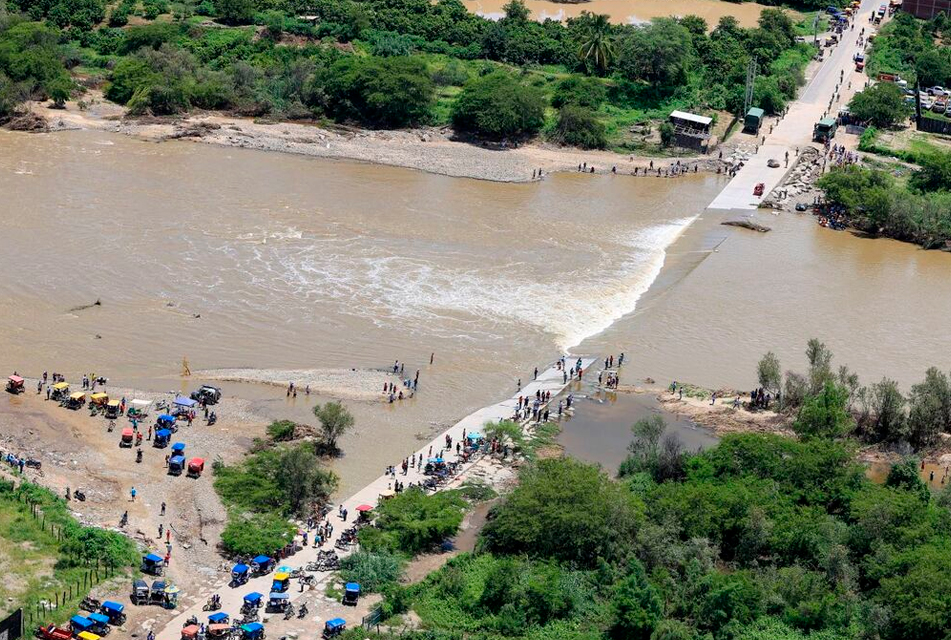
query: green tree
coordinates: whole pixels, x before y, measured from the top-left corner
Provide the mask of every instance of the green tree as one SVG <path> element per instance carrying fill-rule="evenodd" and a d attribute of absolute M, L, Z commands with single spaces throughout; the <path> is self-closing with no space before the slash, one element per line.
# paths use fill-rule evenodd
<path fill-rule="evenodd" d="M 248 514 L 234 513 L 229 515 L 229 520 L 221 535 L 222 545 L 231 553 L 244 556 L 254 556 L 260 554 L 271 555 L 288 544 L 296 533 L 297 528 L 281 516 L 271 513 Z"/>
<path fill-rule="evenodd" d="M 658 623 L 650 637 L 650 640 L 695 640 L 697 636 L 696 632 L 689 626 L 683 622 L 675 619 L 664 619 Z"/>
<path fill-rule="evenodd" d="M 402 573 L 402 563 L 399 557 L 385 550 L 375 551 L 369 551 L 362 548 L 357 551 L 343 558 L 340 564 L 340 578 L 346 582 L 355 582 L 361 585 L 361 590 L 365 593 L 374 593 L 396 584 Z"/>
<path fill-rule="evenodd" d="M 518 450 L 524 446 L 524 435 L 520 424 L 514 421 L 508 420 L 501 420 L 497 422 L 487 422 L 483 427 L 484 436 L 490 440 L 496 439 L 502 446 L 509 445 Z"/>
<path fill-rule="evenodd" d="M 503 10 L 505 17 L 504 19 L 511 22 L 527 22 L 530 17 L 530 11 L 523 0 L 511 0 L 503 6 Z"/>
<path fill-rule="evenodd" d="M 252 23 L 256 9 L 254 0 L 214 0 L 218 18 L 224 23 L 235 25 Z"/>
<path fill-rule="evenodd" d="M 46 91 L 49 97 L 53 101 L 56 108 L 63 108 L 71 96 L 72 91 L 75 89 L 75 84 L 65 73 L 46 83 Z"/>
<path fill-rule="evenodd" d="M 339 482 L 336 476 L 332 471 L 323 468 L 315 458 L 311 448 L 304 444 L 294 447 L 281 450 L 278 462 L 278 471 L 275 475 L 277 487 L 285 502 L 284 506 L 291 514 L 305 515 L 314 504 L 326 501 Z"/>
<path fill-rule="evenodd" d="M 880 382 L 871 386 L 871 395 L 872 413 L 874 422 L 872 426 L 874 435 L 877 441 L 896 442 L 907 440 L 909 435 L 905 409 L 906 400 L 900 391 L 896 382 L 884 377 Z"/>
<path fill-rule="evenodd" d="M 288 420 L 275 420 L 267 428 L 267 433 L 271 440 L 277 442 L 293 440 L 295 436 L 296 426 L 295 422 Z"/>
<path fill-rule="evenodd" d="M 712 573 L 705 577 L 701 584 L 701 595 L 696 604 L 696 614 L 702 628 L 712 631 L 715 637 L 729 624 L 740 625 L 751 622 L 762 614 L 764 609 L 761 592 L 750 574 L 745 571 L 740 571 L 730 574 Z"/>
<path fill-rule="evenodd" d="M 648 640 L 662 616 L 663 612 L 661 599 L 657 591 L 648 581 L 642 565 L 634 559 L 628 566 L 628 575 L 616 588 L 612 599 L 613 619 L 610 635 L 618 640 Z"/>
<path fill-rule="evenodd" d="M 656 18 L 648 25 L 632 28 L 619 40 L 617 60 L 617 66 L 620 73 L 629 80 L 645 82 L 652 85 L 658 90 L 668 93 L 677 87 L 686 83 L 688 67 L 691 63 L 692 41 L 690 32 L 675 20 L 670 18 Z"/>
<path fill-rule="evenodd" d="M 301 443 L 294 447 L 277 447 L 263 450 L 247 456 L 240 464 L 232 465 L 215 464 L 215 488 L 225 504 L 256 512 L 276 512 L 282 515 L 305 515 L 312 503 L 325 501 L 337 486 L 338 480 L 332 472 L 324 468 L 306 443 Z"/>
<path fill-rule="evenodd" d="M 930 498 L 930 491 L 919 475 L 919 468 L 917 459 L 910 457 L 892 465 L 886 478 L 885 486 L 908 491 L 918 496 L 923 502 L 927 503 Z"/>
<path fill-rule="evenodd" d="M 759 386 L 775 396 L 781 390 L 782 382 L 782 376 L 780 363 L 778 358 L 772 351 L 768 351 L 760 360 L 757 366 L 757 374 Z"/>
<path fill-rule="evenodd" d="M 951 432 L 951 385 L 947 376 L 936 368 L 932 367 L 927 370 L 925 380 L 921 383 L 912 386 L 909 398 L 909 427 L 912 444 L 918 447 L 933 445 L 940 432 Z"/>
<path fill-rule="evenodd" d="M 926 87 L 935 85 L 946 86 L 951 84 L 951 47 L 940 47 L 938 48 L 930 48 L 916 56 L 915 65 L 916 74 L 921 86 Z"/>
<path fill-rule="evenodd" d="M 814 338 L 809 340 L 807 344 L 806 355 L 809 366 L 809 377 L 810 393 L 817 394 L 821 391 L 827 382 L 834 379 L 832 368 L 832 363 L 833 355 L 826 345 L 817 339 Z"/>
<path fill-rule="evenodd" d="M 908 105 L 904 101 L 904 95 L 901 89 L 896 84 L 888 82 L 881 82 L 873 85 L 856 94 L 849 103 L 849 108 L 852 114 L 859 120 L 881 128 L 890 128 L 905 121 L 910 113 Z"/>
<path fill-rule="evenodd" d="M 572 105 L 566 105 L 559 110 L 558 119 L 553 137 L 561 143 L 586 149 L 602 149 L 606 147 L 607 143 L 605 126 L 600 121 L 590 110 L 580 106 Z"/>
<path fill-rule="evenodd" d="M 373 527 L 363 528 L 359 533 L 361 546 L 371 551 L 383 550 L 414 555 L 430 549 L 456 534 L 461 523 L 467 503 L 456 491 L 444 491 L 429 496 L 420 489 L 413 488 L 381 503 L 378 508 Z"/>
<path fill-rule="evenodd" d="M 329 452 L 339 452 L 337 440 L 353 427 L 355 421 L 353 416 L 340 402 L 332 401 L 321 405 L 316 405 L 313 410 L 314 414 L 320 422 L 321 444 Z"/>
<path fill-rule="evenodd" d="M 352 119 L 373 127 L 391 128 L 408 126 L 421 123 L 429 119 L 434 101 L 434 88 L 424 63 L 417 58 L 405 57 L 386 58 L 347 56 L 335 62 L 319 79 L 327 112 L 338 119 Z"/>
<path fill-rule="evenodd" d="M 674 143 L 674 128 L 670 122 L 665 121 L 660 124 L 659 130 L 661 147 L 668 148 Z"/>
<path fill-rule="evenodd" d="M 634 438 L 628 445 L 628 456 L 619 467 L 619 476 L 623 477 L 643 471 L 654 472 L 660 453 L 659 444 L 666 425 L 662 416 L 654 415 L 637 420 L 631 427 Z"/>
<path fill-rule="evenodd" d="M 880 588 L 874 593 L 875 601 L 885 606 L 890 613 L 889 624 L 882 636 L 888 640 L 902 640 L 906 638 L 942 638 L 946 636 L 951 618 L 951 604 L 946 595 L 951 589 L 951 573 L 947 569 L 951 564 L 951 546 L 945 538 L 917 546 L 897 555 L 892 562 L 893 572 L 883 577 Z"/>
<path fill-rule="evenodd" d="M 922 192 L 943 191 L 951 191 L 951 152 L 943 152 L 938 151 L 921 155 L 917 160 L 921 168 L 913 173 L 909 181 L 910 186 Z"/>
<path fill-rule="evenodd" d="M 601 14 L 590 16 L 586 23 L 582 41 L 579 46 L 578 55 L 582 62 L 589 64 L 602 76 L 606 73 L 614 58 L 614 53 L 612 28 L 607 15 Z"/>
<path fill-rule="evenodd" d="M 808 397 L 800 409 L 797 417 L 792 426 L 794 431 L 802 438 L 834 439 L 846 435 L 851 432 L 855 424 L 847 409 L 848 399 L 848 391 L 840 385 L 828 380 L 818 395 Z"/>
<path fill-rule="evenodd" d="M 119 104 L 126 104 L 132 97 L 138 89 L 150 85 L 156 80 L 157 76 L 146 62 L 139 58 L 124 58 L 117 63 L 110 75 L 110 80 L 105 90 L 105 98 Z"/>
<path fill-rule="evenodd" d="M 452 107 L 452 124 L 457 131 L 493 138 L 519 137 L 538 133 L 544 121 L 544 98 L 538 89 L 521 85 L 511 74 L 499 71 L 470 81 L 462 90 Z"/>
<path fill-rule="evenodd" d="M 502 504 L 493 509 L 492 516 L 483 531 L 482 544 L 487 550 L 555 559 L 588 567 L 596 566 L 599 558 L 614 563 L 624 558 L 631 543 L 643 507 L 624 487 L 612 481 L 597 467 L 569 459 L 546 459 L 522 470 L 519 485 Z"/>
<path fill-rule="evenodd" d="M 607 98 L 607 92 L 602 81 L 594 78 L 572 75 L 560 81 L 556 86 L 551 100 L 552 106 L 559 109 L 566 105 L 574 105 L 597 110 Z"/>

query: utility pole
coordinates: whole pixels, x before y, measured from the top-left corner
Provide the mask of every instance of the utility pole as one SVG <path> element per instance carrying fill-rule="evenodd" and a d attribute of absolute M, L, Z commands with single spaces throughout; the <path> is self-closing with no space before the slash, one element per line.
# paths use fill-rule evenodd
<path fill-rule="evenodd" d="M 757 63 L 755 57 L 752 57 L 749 61 L 747 68 L 745 94 L 743 111 L 740 115 L 742 118 L 748 112 L 751 107 L 753 102 L 754 86 L 757 69 Z"/>
<path fill-rule="evenodd" d="M 821 12 L 817 11 L 814 21 L 813 27 L 814 29 L 814 46 L 818 47 L 818 27 L 820 19 Z"/>

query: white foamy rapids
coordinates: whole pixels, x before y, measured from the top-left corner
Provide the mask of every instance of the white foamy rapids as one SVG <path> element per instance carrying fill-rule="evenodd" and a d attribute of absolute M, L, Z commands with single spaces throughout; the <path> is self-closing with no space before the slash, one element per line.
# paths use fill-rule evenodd
<path fill-rule="evenodd" d="M 558 260 L 551 260 L 551 267 L 520 261 L 493 264 L 490 260 L 460 258 L 456 251 L 434 250 L 425 254 L 419 248 L 359 238 L 311 238 L 295 241 L 295 234 L 280 234 L 290 242 L 250 244 L 251 257 L 235 255 L 232 248 L 220 248 L 242 263 L 240 267 L 252 286 L 243 303 L 274 310 L 297 301 L 310 309 L 314 303 L 338 305 L 344 313 L 364 317 L 381 326 L 393 326 L 455 336 L 469 334 L 480 338 L 503 339 L 505 326 L 526 325 L 551 334 L 564 351 L 601 332 L 632 311 L 660 272 L 668 247 L 695 218 L 685 218 L 669 223 L 647 227 L 613 239 L 614 245 L 608 252 L 597 252 L 581 266 L 572 254 L 571 267 L 559 270 Z"/>

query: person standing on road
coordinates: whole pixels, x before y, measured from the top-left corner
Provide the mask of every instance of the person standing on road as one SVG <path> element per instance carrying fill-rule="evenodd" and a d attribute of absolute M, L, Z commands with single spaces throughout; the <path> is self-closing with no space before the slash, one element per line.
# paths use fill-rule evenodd
<path fill-rule="evenodd" d="M 131 501 L 134 502 L 136 498 L 137 492 L 134 486 L 133 486 L 130 491 Z"/>

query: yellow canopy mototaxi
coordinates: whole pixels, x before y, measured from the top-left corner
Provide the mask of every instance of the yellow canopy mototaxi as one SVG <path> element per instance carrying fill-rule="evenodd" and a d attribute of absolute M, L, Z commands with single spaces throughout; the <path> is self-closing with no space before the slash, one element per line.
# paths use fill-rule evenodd
<path fill-rule="evenodd" d="M 117 400 L 110 400 L 106 402 L 105 413 L 105 417 L 111 419 L 119 418 L 118 417 L 120 413 L 120 402 Z"/>
<path fill-rule="evenodd" d="M 108 394 L 99 392 L 101 393 L 95 393 L 90 396 L 90 404 L 100 406 L 104 406 L 108 403 L 109 399 Z"/>
<path fill-rule="evenodd" d="M 67 401 L 67 408 L 74 409 L 79 409 L 85 404 L 86 400 L 86 396 L 84 392 L 73 392 L 69 397 Z"/>

